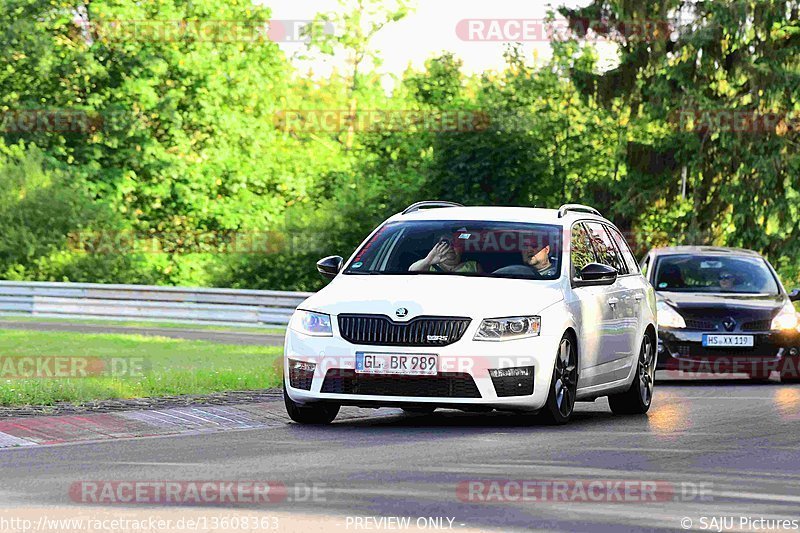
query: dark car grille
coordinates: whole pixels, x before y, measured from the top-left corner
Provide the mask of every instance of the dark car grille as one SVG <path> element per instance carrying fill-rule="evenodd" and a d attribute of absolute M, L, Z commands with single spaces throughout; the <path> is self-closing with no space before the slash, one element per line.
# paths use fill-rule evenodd
<path fill-rule="evenodd" d="M 717 325 L 712 321 L 696 319 L 686 319 L 685 321 L 687 329 L 692 330 L 707 331 L 712 330 L 712 331 L 717 329 Z"/>
<path fill-rule="evenodd" d="M 742 331 L 756 332 L 761 331 L 770 331 L 772 322 L 771 320 L 762 320 L 758 321 L 745 322 L 742 326 Z"/>
<path fill-rule="evenodd" d="M 472 320 L 464 317 L 417 317 L 405 323 L 395 322 L 385 315 L 371 315 L 341 314 L 338 318 L 340 332 L 343 338 L 351 343 L 358 344 L 388 346 L 446 346 L 458 341 L 464 334 Z M 438 340 L 428 340 L 429 336 L 435 336 Z"/>
<path fill-rule="evenodd" d="M 434 376 L 396 376 L 361 374 L 357 374 L 351 369 L 329 369 L 327 373 L 321 389 L 321 393 L 372 395 L 383 396 L 459 398 L 482 398 L 472 377 L 465 373 L 450 373 L 444 372 Z"/>
<path fill-rule="evenodd" d="M 680 356 L 685 357 L 704 359 L 713 359 L 719 357 L 723 359 L 733 357 L 776 357 L 778 349 L 770 345 L 761 345 L 757 338 L 754 347 L 740 348 L 731 347 L 725 348 L 714 348 L 704 347 L 699 343 L 677 343 L 671 345 L 672 350 Z"/>

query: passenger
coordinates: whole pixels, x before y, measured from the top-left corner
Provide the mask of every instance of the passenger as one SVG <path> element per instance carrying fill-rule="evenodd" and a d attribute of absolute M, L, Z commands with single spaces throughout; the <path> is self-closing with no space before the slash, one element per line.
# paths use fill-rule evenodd
<path fill-rule="evenodd" d="M 453 245 L 452 239 L 446 235 L 438 237 L 437 242 L 425 258 L 418 260 L 409 267 L 409 271 L 414 272 L 423 272 L 427 271 L 442 272 L 458 272 L 475 273 L 480 272 L 480 267 L 476 261 L 461 262 L 461 247 Z"/>

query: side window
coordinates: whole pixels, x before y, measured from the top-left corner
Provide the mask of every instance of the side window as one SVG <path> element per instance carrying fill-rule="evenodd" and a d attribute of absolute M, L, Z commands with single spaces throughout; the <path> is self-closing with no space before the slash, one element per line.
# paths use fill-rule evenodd
<path fill-rule="evenodd" d="M 603 224 L 592 222 L 587 222 L 586 224 L 590 237 L 598 258 L 598 262 L 613 267 L 621 274 L 627 274 L 627 267 L 617 251 L 616 246 L 607 232 Z"/>
<path fill-rule="evenodd" d="M 619 250 L 628 269 L 628 273 L 637 273 L 639 269 L 638 265 L 631 251 L 629 246 L 624 238 L 617 228 L 608 226 L 606 227 L 617 245 L 618 250 Z"/>
<path fill-rule="evenodd" d="M 577 223 L 572 227 L 571 234 L 571 252 L 572 274 L 572 278 L 580 278 L 580 270 L 586 265 L 597 261 L 588 231 L 582 223 Z"/>

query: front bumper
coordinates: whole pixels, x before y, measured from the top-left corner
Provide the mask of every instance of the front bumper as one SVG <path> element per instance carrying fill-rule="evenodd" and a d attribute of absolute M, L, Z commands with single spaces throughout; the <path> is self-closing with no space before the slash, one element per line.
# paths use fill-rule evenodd
<path fill-rule="evenodd" d="M 744 335 L 753 335 L 755 346 L 746 348 L 720 348 L 704 347 L 701 340 L 706 332 L 680 329 L 659 328 L 658 363 L 657 370 L 678 370 L 691 373 L 740 373 L 763 374 L 773 370 L 780 371 L 786 359 L 790 354 L 794 355 L 800 350 L 797 333 L 792 332 L 734 332 L 725 334 Z"/>
<path fill-rule="evenodd" d="M 369 407 L 426 405 L 480 410 L 495 409 L 534 411 L 542 408 L 546 401 L 560 337 L 543 336 L 499 342 L 471 341 L 471 328 L 465 337 L 449 346 L 425 347 L 384 346 L 352 344 L 338 336 L 337 330 L 332 337 L 311 337 L 289 329 L 286 334 L 284 364 L 284 379 L 289 397 L 297 403 L 328 402 Z M 356 352 L 373 352 L 399 354 L 437 355 L 439 363 L 438 374 L 435 378 L 397 375 L 368 376 L 354 373 Z M 489 374 L 489 369 L 533 367 L 533 390 L 520 395 L 509 396 L 502 383 L 495 382 Z M 306 380 L 298 382 L 296 374 L 293 382 L 303 388 L 292 386 L 289 360 L 315 364 L 313 373 L 309 371 Z"/>

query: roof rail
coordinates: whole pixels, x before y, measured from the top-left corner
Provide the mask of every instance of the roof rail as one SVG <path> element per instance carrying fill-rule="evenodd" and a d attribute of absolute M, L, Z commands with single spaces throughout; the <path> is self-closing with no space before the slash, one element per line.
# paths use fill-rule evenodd
<path fill-rule="evenodd" d="M 569 212 L 581 212 L 593 214 L 598 216 L 602 216 L 600 212 L 596 209 L 592 207 L 581 204 L 564 204 L 559 208 L 558 213 L 558 217 L 561 218 Z"/>
<path fill-rule="evenodd" d="M 402 213 L 403 215 L 417 211 L 423 208 L 433 208 L 456 207 L 464 207 L 463 205 L 458 203 L 446 201 L 421 201 L 413 204 L 406 208 Z"/>

